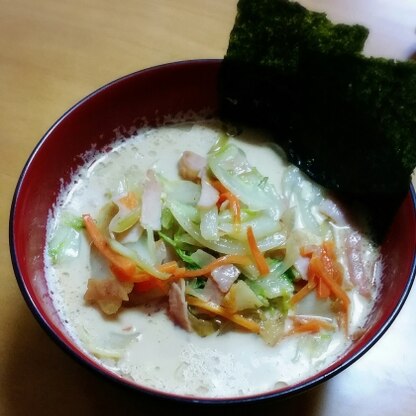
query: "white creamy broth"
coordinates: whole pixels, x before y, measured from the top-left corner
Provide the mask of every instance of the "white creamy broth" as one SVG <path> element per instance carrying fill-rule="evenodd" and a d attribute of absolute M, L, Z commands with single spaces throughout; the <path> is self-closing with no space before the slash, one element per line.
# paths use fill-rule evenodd
<path fill-rule="evenodd" d="M 121 308 L 115 316 L 107 317 L 97 307 L 86 302 L 83 297 L 93 268 L 96 276 L 109 274 L 104 261 L 101 266 L 91 265 L 91 247 L 86 235 L 81 233 L 80 242 L 71 258 L 71 252 L 62 260 L 54 264 L 46 251 L 45 258 L 48 283 L 57 309 L 63 321 L 77 344 L 111 370 L 142 385 L 168 392 L 199 397 L 225 397 L 256 394 L 295 383 L 323 369 L 343 353 L 351 342 L 339 328 L 328 336 L 307 333 L 284 337 L 274 346 L 269 346 L 256 334 L 236 330 L 202 337 L 193 332 L 188 332 L 173 323 L 166 312 L 166 303 Z M 134 137 L 116 142 L 110 152 L 97 154 L 74 176 L 72 183 L 63 190 L 49 220 L 48 241 L 52 240 L 60 221 L 68 212 L 76 216 L 89 213 L 95 219 L 99 214 L 101 209 L 115 194 L 124 192 L 129 183 L 142 182 L 149 168 L 169 179 L 178 179 L 178 161 L 184 151 L 192 151 L 205 157 L 218 138 L 219 130 L 217 123 L 202 122 L 144 130 Z M 249 162 L 253 166 L 274 185 L 278 193 L 283 192 L 282 183 L 283 174 L 288 165 L 274 148 L 268 145 L 268 137 L 261 133 L 248 130 L 230 141 L 243 149 Z M 349 316 L 349 334 L 353 334 L 364 326 L 376 294 L 366 299 L 353 284 L 347 284 L 350 301 Z M 307 316 L 314 315 L 334 318 L 328 301 L 317 300 L 313 291 L 296 306 L 296 313 Z M 378 252 L 366 243 L 362 249 L 368 273 L 374 275 L 373 264 Z M 348 226 L 334 227 L 330 231 L 340 241 Z M 348 279 L 347 260 L 341 252 L 339 260 Z M 305 225 L 300 215 L 296 219 L 296 227 L 302 229 Z M 321 213 L 314 212 L 317 224 L 324 221 Z M 308 193 L 308 185 L 303 185 L 303 195 Z M 291 206 L 297 202 L 291 199 Z"/>

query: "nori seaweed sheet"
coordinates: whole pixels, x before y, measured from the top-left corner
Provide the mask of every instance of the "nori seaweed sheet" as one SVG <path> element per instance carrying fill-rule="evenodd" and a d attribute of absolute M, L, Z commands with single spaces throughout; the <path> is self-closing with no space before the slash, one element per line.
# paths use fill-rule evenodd
<path fill-rule="evenodd" d="M 273 70 L 296 71 L 300 55 L 304 49 L 316 50 L 325 53 L 339 54 L 361 52 L 369 32 L 365 27 L 358 25 L 333 24 L 324 13 L 310 12 L 298 3 L 293 3 L 286 0 L 239 0 L 235 24 L 231 33 L 226 58 L 235 58 L 241 62 L 252 63 L 273 68 Z"/>
<path fill-rule="evenodd" d="M 345 199 L 358 201 L 368 208 L 374 224 L 383 233 L 398 205 L 408 192 L 411 174 L 416 165 L 416 64 L 410 61 L 398 62 L 381 58 L 369 58 L 361 55 L 369 30 L 359 25 L 332 24 L 325 14 L 310 11 L 297 3 L 284 0 L 239 0 L 236 20 L 230 36 L 229 46 L 220 73 L 221 116 L 227 121 L 269 128 L 278 144 L 282 146 L 291 162 L 298 166 L 313 179 L 330 190 L 335 191 Z"/>

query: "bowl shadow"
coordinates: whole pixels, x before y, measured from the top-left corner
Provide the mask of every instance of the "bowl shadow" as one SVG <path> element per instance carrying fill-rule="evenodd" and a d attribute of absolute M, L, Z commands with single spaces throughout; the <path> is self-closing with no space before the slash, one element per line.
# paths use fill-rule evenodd
<path fill-rule="evenodd" d="M 3 406 L 9 416 L 25 416 L 29 414 L 33 416 L 58 414 L 62 416 L 77 415 L 101 416 L 118 414 L 147 416 L 154 415 L 176 414 L 180 412 L 181 416 L 197 414 L 199 416 L 228 414 L 232 411 L 247 414 L 275 415 L 277 410 L 281 414 L 314 416 L 320 414 L 325 397 L 326 383 L 321 384 L 313 389 L 296 396 L 283 400 L 270 400 L 253 403 L 226 405 L 201 405 L 170 401 L 152 397 L 127 389 L 100 377 L 88 369 L 77 363 L 54 343 L 40 327 L 22 303 L 15 315 L 16 334 L 22 334 L 9 340 L 10 344 L 8 351 L 14 351 L 4 359 L 4 379 L 8 381 L 2 388 L 5 401 Z"/>

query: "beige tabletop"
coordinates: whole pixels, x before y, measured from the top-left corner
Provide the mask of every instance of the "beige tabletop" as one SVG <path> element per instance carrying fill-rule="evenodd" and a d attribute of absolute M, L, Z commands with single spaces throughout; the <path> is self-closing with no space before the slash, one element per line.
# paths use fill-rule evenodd
<path fill-rule="evenodd" d="M 196 58 L 215 58 L 224 56 L 236 11 L 236 0 L 0 0 L 0 141 L 1 145 L 0 184 L 1 241 L 0 252 L 1 275 L 0 280 L 0 415 L 144 415 L 169 414 L 194 410 L 196 414 L 216 412 L 220 409 L 191 409 L 183 405 L 176 406 L 128 392 L 100 379 L 76 363 L 55 345 L 33 318 L 23 300 L 15 280 L 10 260 L 8 244 L 8 218 L 13 192 L 21 170 L 31 151 L 51 124 L 66 110 L 87 94 L 111 80 L 139 69 L 166 62 Z M 386 334 L 367 354 L 341 374 L 311 391 L 283 402 L 272 401 L 260 407 L 244 407 L 241 413 L 275 415 L 338 415 L 359 416 L 416 415 L 416 290 L 415 286 L 400 314 Z M 318 10 L 326 10 L 334 20 L 357 21 L 367 24 L 372 30 L 365 52 L 399 58 L 411 56 L 416 50 L 416 0 L 303 0 L 306 4 Z"/>

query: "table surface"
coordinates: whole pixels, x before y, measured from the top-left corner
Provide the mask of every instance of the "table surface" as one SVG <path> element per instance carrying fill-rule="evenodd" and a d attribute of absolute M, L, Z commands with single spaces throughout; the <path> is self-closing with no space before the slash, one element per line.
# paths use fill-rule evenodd
<path fill-rule="evenodd" d="M 33 148 L 51 124 L 70 107 L 87 94 L 111 80 L 140 69 L 167 62 L 197 58 L 215 58 L 224 56 L 236 11 L 236 0 L 73 0 L 69 1 L 43 0 L 0 0 L 0 136 L 3 159 L 0 165 L 0 218 L 1 222 L 0 259 L 2 274 L 0 280 L 0 415 L 99 415 L 122 414 L 151 415 L 173 411 L 207 413 L 221 409 L 193 409 L 182 404 L 170 404 L 170 408 L 162 401 L 152 400 L 119 388 L 102 380 L 75 362 L 57 347 L 35 321 L 24 302 L 17 286 L 10 261 L 7 230 L 10 206 L 15 186 L 22 168 Z M 416 286 L 398 317 L 385 335 L 367 354 L 341 374 L 311 391 L 283 402 L 272 401 L 259 406 L 245 406 L 242 411 L 270 414 L 383 416 L 416 414 L 416 333 L 412 317 L 416 316 Z M 372 30 L 366 49 L 366 53 L 402 58 L 414 55 L 416 50 L 416 0 L 303 0 L 305 4 L 318 10 L 327 11 L 334 20 L 366 23 Z"/>

